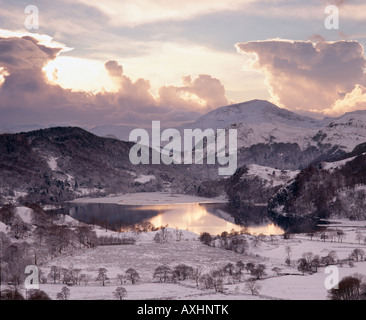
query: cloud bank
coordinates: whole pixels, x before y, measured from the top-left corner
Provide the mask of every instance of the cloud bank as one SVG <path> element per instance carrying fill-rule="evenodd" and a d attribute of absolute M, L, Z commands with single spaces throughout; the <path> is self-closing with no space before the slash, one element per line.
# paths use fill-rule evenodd
<path fill-rule="evenodd" d="M 108 0 L 104 1 L 92 0 L 77 0 L 86 5 L 96 8 L 109 17 L 114 25 L 119 25 L 131 27 L 135 27 L 139 25 L 172 20 L 179 21 L 191 19 L 198 16 L 210 14 L 223 11 L 234 11 L 244 7 L 249 4 L 255 2 L 255 0 L 228 0 L 224 1 L 218 0 L 202 0 L 198 1 L 192 0 L 181 1 L 161 0 L 147 0 L 143 1 L 127 0 L 122 1 L 118 0 Z"/>
<path fill-rule="evenodd" d="M 104 91 L 93 93 L 82 91 L 74 91 L 49 82 L 42 69 L 50 61 L 54 60 L 65 48 L 59 47 L 49 47 L 40 43 L 37 39 L 28 36 L 0 38 L 0 123 L 25 124 L 59 124 L 66 123 L 74 125 L 85 125 L 124 124 L 140 126 L 148 126 L 152 120 L 159 120 L 166 126 L 196 119 L 199 115 L 212 109 L 228 103 L 225 93 L 225 89 L 219 80 L 208 75 L 203 74 L 194 79 L 189 76 L 182 77 L 182 86 L 168 86 L 160 88 L 158 96 L 153 96 L 150 92 L 150 82 L 144 78 L 133 81 L 124 73 L 123 67 L 113 60 L 107 61 L 105 67 L 118 90 L 112 92 Z"/>
<path fill-rule="evenodd" d="M 265 74 L 271 93 L 273 101 L 292 110 L 303 110 L 329 114 L 339 114 L 359 108 L 366 109 L 366 105 L 361 102 L 365 99 L 360 99 L 361 103 L 356 103 L 356 97 L 362 96 L 365 92 L 364 88 L 366 81 L 364 70 L 366 63 L 363 46 L 358 41 L 342 41 L 332 42 L 320 41 L 316 43 L 309 41 L 278 40 L 254 41 L 236 44 L 239 53 L 255 56 L 250 61 L 247 66 Z"/>

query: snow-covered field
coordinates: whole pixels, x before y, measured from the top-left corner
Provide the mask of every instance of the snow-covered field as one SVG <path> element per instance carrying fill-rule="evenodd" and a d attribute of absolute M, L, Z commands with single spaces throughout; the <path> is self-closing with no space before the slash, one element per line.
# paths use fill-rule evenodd
<path fill-rule="evenodd" d="M 304 275 L 296 268 L 296 262 L 305 252 L 311 252 L 315 255 L 325 256 L 331 251 L 335 251 L 339 259 L 346 259 L 355 248 L 360 248 L 366 251 L 366 246 L 363 242 L 359 244 L 356 235 L 359 231 L 366 237 L 366 222 L 354 222 L 342 220 L 333 221 L 329 228 L 342 229 L 345 235 L 341 242 L 317 239 L 304 234 L 299 234 L 289 239 L 285 239 L 281 236 L 265 237 L 256 246 L 251 240 L 252 236 L 248 236 L 249 252 L 243 255 L 216 247 L 210 247 L 203 244 L 198 240 L 198 236 L 191 232 L 183 231 L 182 241 L 176 242 L 173 237 L 168 243 L 155 243 L 153 239 L 156 232 L 142 233 L 137 236 L 137 241 L 135 245 L 112 246 L 101 246 L 94 249 L 82 249 L 76 251 L 71 255 L 55 258 L 41 268 L 47 274 L 52 265 L 60 267 L 81 269 L 85 273 L 91 276 L 91 282 L 86 286 L 70 286 L 70 299 L 114 299 L 113 293 L 119 285 L 117 275 L 122 274 L 129 268 L 135 268 L 142 278 L 138 284 L 122 284 L 128 293 L 127 299 L 137 300 L 168 299 L 233 300 L 274 299 L 317 300 L 327 299 L 328 292 L 325 286 L 325 282 L 329 274 L 324 272 L 324 268 L 320 268 L 317 273 Z M 194 280 L 187 280 L 176 283 L 161 283 L 153 278 L 154 270 L 163 264 L 172 268 L 180 264 L 185 264 L 194 268 L 200 267 L 203 274 L 223 267 L 229 263 L 235 264 L 239 260 L 245 263 L 264 264 L 266 268 L 266 275 L 257 282 L 260 286 L 259 294 L 253 295 L 248 291 L 245 281 L 252 276 L 244 271 L 241 281 L 234 283 L 224 280 L 224 293 L 216 293 L 214 289 L 207 289 L 197 288 Z M 366 275 L 366 261 L 354 263 L 352 267 L 348 265 L 338 266 L 340 280 L 345 276 L 352 275 L 356 273 Z M 60 284 L 42 284 L 40 288 L 54 298 L 64 285 Z M 103 286 L 95 282 L 99 268 L 106 268 L 110 282 Z M 118 236 L 124 235 L 98 228 L 96 233 Z M 286 247 L 290 247 L 292 265 L 288 266 L 285 262 L 287 256 Z M 271 269 L 275 267 L 282 269 L 279 276 Z M 174 229 L 168 231 L 173 233 Z"/>
<path fill-rule="evenodd" d="M 326 225 L 328 234 L 333 230 L 343 231 L 343 238 L 323 238 L 316 236 L 311 238 L 309 234 L 296 234 L 286 240 L 282 235 L 263 236 L 243 235 L 249 245 L 245 255 L 221 248 L 217 239 L 214 246 L 207 246 L 199 241 L 199 235 L 183 229 L 177 237 L 179 230 L 167 228 L 169 235 L 168 242 L 158 243 L 154 241 L 155 234 L 162 231 L 142 232 L 115 232 L 96 226 L 94 230 L 98 236 L 135 238 L 137 243 L 128 245 L 99 246 L 93 249 L 76 247 L 67 253 L 51 259 L 39 266 L 44 276 L 48 275 L 52 266 L 69 269 L 79 269 L 79 272 L 89 277 L 88 284 L 69 286 L 71 300 L 92 300 L 115 299 L 113 294 L 117 287 L 123 287 L 128 291 L 127 299 L 136 300 L 170 299 L 195 300 L 236 300 L 271 299 L 322 300 L 327 299 L 328 293 L 325 283 L 329 276 L 324 267 L 320 267 L 317 273 L 303 275 L 297 268 L 297 262 L 306 252 L 323 258 L 333 251 L 339 260 L 347 259 L 356 248 L 366 251 L 366 221 L 332 220 Z M 256 281 L 259 286 L 258 293 L 252 295 L 248 288 L 248 280 L 253 276 L 245 270 L 239 279 L 227 276 L 223 276 L 223 292 L 219 293 L 212 289 L 204 289 L 202 285 L 197 287 L 195 279 L 189 279 L 172 283 L 160 283 L 154 276 L 155 269 L 160 266 L 166 266 L 172 269 L 182 263 L 195 269 L 199 269 L 201 275 L 220 269 L 230 263 L 235 265 L 239 262 L 265 265 L 265 275 Z M 338 264 L 339 280 L 346 276 L 357 274 L 366 277 L 366 262 L 363 257 L 359 262 Z M 65 285 L 61 283 L 52 284 L 50 277 L 46 284 L 40 284 L 40 289 L 45 291 L 52 299 L 56 299 L 57 295 Z M 129 268 L 135 269 L 140 274 L 140 280 L 136 285 L 126 281 L 121 285 L 118 275 L 124 275 Z M 25 207 L 16 207 L 16 216 L 28 224 L 32 223 L 32 210 Z M 60 216 L 56 224 L 73 228 L 80 223 L 69 216 Z M 103 287 L 96 279 L 100 268 L 105 268 L 110 281 Z M 12 231 L 4 224 L 0 222 L 0 231 L 10 235 Z M 33 243 L 30 238 L 25 239 L 29 244 Z M 289 256 L 290 263 L 285 262 Z"/>

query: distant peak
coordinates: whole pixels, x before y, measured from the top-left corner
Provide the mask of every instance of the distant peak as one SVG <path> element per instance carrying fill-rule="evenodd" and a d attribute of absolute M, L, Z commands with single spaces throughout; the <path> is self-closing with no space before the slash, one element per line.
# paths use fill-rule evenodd
<path fill-rule="evenodd" d="M 316 128 L 322 126 L 319 120 L 295 113 L 287 109 L 281 108 L 266 100 L 256 99 L 231 105 L 221 107 L 210 112 L 202 116 L 194 122 L 191 126 L 195 125 L 204 128 L 214 128 L 227 127 L 231 125 L 241 123 L 251 125 L 260 125 L 264 123 L 268 123 L 276 125 L 305 128 Z"/>
<path fill-rule="evenodd" d="M 218 109 L 225 108 L 233 108 L 244 107 L 248 107 L 252 106 L 260 108 L 263 107 L 272 107 L 278 109 L 282 109 L 280 108 L 274 104 L 266 100 L 254 99 L 255 100 L 251 100 L 234 104 L 225 106 Z"/>

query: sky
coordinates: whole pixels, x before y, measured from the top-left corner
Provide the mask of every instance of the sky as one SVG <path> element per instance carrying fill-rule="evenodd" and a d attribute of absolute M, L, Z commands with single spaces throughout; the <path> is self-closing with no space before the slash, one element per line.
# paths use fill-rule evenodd
<path fill-rule="evenodd" d="M 183 1 L 161 0 L 62 0 L 6 1 L 0 0 L 0 126 L 43 125 L 75 125 L 89 127 L 104 125 L 123 125 L 146 127 L 153 121 L 160 120 L 165 127 L 192 122 L 201 115 L 221 106 L 256 99 L 264 99 L 295 112 L 316 117 L 339 116 L 347 112 L 366 108 L 365 48 L 366 40 L 366 2 L 359 0 L 187 0 Z M 38 10 L 27 11 L 29 4 Z"/>

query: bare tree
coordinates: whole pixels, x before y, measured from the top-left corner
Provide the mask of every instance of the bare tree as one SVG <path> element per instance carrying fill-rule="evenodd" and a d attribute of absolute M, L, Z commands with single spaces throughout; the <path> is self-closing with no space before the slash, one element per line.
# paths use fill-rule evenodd
<path fill-rule="evenodd" d="M 251 292 L 252 295 L 258 295 L 261 288 L 261 285 L 255 280 L 248 280 L 245 284 L 246 289 Z"/>
<path fill-rule="evenodd" d="M 48 294 L 41 290 L 36 290 L 32 289 L 34 290 L 30 290 L 27 295 L 28 296 L 27 300 L 51 300 L 51 299 L 48 295 Z"/>
<path fill-rule="evenodd" d="M 9 225 L 15 214 L 15 206 L 11 204 L 5 204 L 0 210 L 0 221 L 4 222 L 7 225 Z"/>
<path fill-rule="evenodd" d="M 230 244 L 228 249 L 234 251 L 238 253 L 244 254 L 246 251 L 248 247 L 248 243 L 247 242 L 243 237 L 238 235 L 233 235 L 235 236 L 230 236 Z"/>
<path fill-rule="evenodd" d="M 338 285 L 338 289 L 331 289 L 329 292 L 329 298 L 332 300 L 356 300 L 360 299 L 360 290 L 362 286 L 362 283 L 360 279 L 356 277 L 349 276 L 344 278 L 340 281 Z"/>
<path fill-rule="evenodd" d="M 262 264 L 259 264 L 258 266 L 254 268 L 251 272 L 251 275 L 255 277 L 258 280 L 262 278 L 266 273 L 265 274 L 266 266 Z"/>
<path fill-rule="evenodd" d="M 85 274 L 80 274 L 79 279 L 80 286 L 82 283 L 85 286 L 87 286 L 89 283 L 92 277 L 91 275 Z"/>
<path fill-rule="evenodd" d="M 327 256 L 321 257 L 321 260 L 320 258 L 321 263 L 325 265 L 325 266 L 334 265 L 337 261 L 338 260 L 337 255 L 335 251 L 330 251 Z"/>
<path fill-rule="evenodd" d="M 1 300 L 2 289 L 2 285 L 4 277 L 4 270 L 5 262 L 3 258 L 5 257 L 3 257 L 5 250 L 5 248 L 10 245 L 10 242 L 8 238 L 4 232 L 0 232 L 0 298 Z"/>
<path fill-rule="evenodd" d="M 200 236 L 199 240 L 204 244 L 210 246 L 212 241 L 213 240 L 211 235 L 209 233 L 205 232 L 203 232 Z"/>
<path fill-rule="evenodd" d="M 241 261 L 237 261 L 236 264 L 237 270 L 238 268 L 238 273 L 241 274 L 242 274 L 242 272 L 245 268 L 245 264 Z"/>
<path fill-rule="evenodd" d="M 24 299 L 23 295 L 22 295 L 17 287 L 14 287 L 14 289 L 6 289 L 1 292 L 0 300 L 24 300 Z"/>
<path fill-rule="evenodd" d="M 343 230 L 337 229 L 336 232 L 338 240 L 338 242 L 343 242 L 343 238 L 345 237 L 345 232 L 344 234 Z"/>
<path fill-rule="evenodd" d="M 311 266 L 309 262 L 308 262 L 306 258 L 300 258 L 298 261 L 298 270 L 304 275 L 306 274 L 304 273 L 311 272 Z"/>
<path fill-rule="evenodd" d="M 76 229 L 76 234 L 80 244 L 80 246 L 84 246 L 88 248 L 93 248 L 97 245 L 97 241 L 98 239 L 95 231 L 93 231 L 92 227 L 83 225 L 82 226 L 78 226 Z"/>
<path fill-rule="evenodd" d="M 285 253 L 286 251 L 287 256 L 285 261 L 287 265 L 290 265 L 291 264 L 292 248 L 290 246 L 286 246 L 285 249 Z"/>
<path fill-rule="evenodd" d="M 223 276 L 221 270 L 213 270 L 215 271 L 211 271 L 210 274 L 212 278 L 213 282 L 213 286 L 216 292 L 222 292 L 224 291 L 223 284 Z"/>
<path fill-rule="evenodd" d="M 48 218 L 45 212 L 40 205 L 36 204 L 31 204 L 28 206 L 31 210 L 32 208 L 31 217 L 31 223 L 36 226 L 46 226 L 50 223 Z"/>
<path fill-rule="evenodd" d="M 362 233 L 360 232 L 362 231 L 357 231 L 356 235 L 356 239 L 360 245 L 362 243 L 360 242 L 364 240 L 364 237 Z"/>
<path fill-rule="evenodd" d="M 40 261 L 42 261 L 46 260 L 47 256 L 47 251 L 46 247 L 39 242 L 35 242 L 31 243 L 28 250 L 31 255 L 32 255 L 34 265 L 38 265 Z"/>
<path fill-rule="evenodd" d="M 180 264 L 174 268 L 174 272 L 176 275 L 177 279 L 183 281 L 187 279 L 192 277 L 194 272 L 193 268 L 184 264 Z"/>
<path fill-rule="evenodd" d="M 306 234 L 309 238 L 310 236 L 310 238 L 312 242 L 314 235 L 315 237 L 315 232 L 309 232 Z"/>
<path fill-rule="evenodd" d="M 179 230 L 177 226 L 174 232 L 176 239 L 177 242 L 180 242 L 182 239 L 183 234 L 182 230 Z"/>
<path fill-rule="evenodd" d="M 63 287 L 61 291 L 62 292 L 57 293 L 56 299 L 59 300 L 68 300 L 70 296 L 70 289 L 66 287 Z"/>
<path fill-rule="evenodd" d="M 325 240 L 328 239 L 328 234 L 325 232 L 323 232 L 324 233 L 321 233 L 320 237 L 322 241 L 323 239 L 323 242 L 327 241 Z"/>
<path fill-rule="evenodd" d="M 210 274 L 204 274 L 200 277 L 199 281 L 205 289 L 210 289 L 214 288 L 214 280 Z"/>
<path fill-rule="evenodd" d="M 160 282 L 167 282 L 172 280 L 173 276 L 173 270 L 167 266 L 163 265 L 156 268 L 154 273 L 153 277 L 159 279 Z"/>
<path fill-rule="evenodd" d="M 192 275 L 195 281 L 197 289 L 199 286 L 199 280 L 202 274 L 202 267 L 198 267 L 193 270 L 193 274 Z"/>
<path fill-rule="evenodd" d="M 249 273 L 250 273 L 254 270 L 255 266 L 255 264 L 251 262 L 248 262 L 245 266 L 246 271 Z"/>
<path fill-rule="evenodd" d="M 126 274 L 126 278 L 130 280 L 132 284 L 136 284 L 139 281 L 140 277 L 139 273 L 134 269 L 131 268 L 127 270 L 125 274 Z"/>
<path fill-rule="evenodd" d="M 115 291 L 113 293 L 114 297 L 118 300 L 123 300 L 127 295 L 127 290 L 125 288 L 121 287 L 117 287 Z"/>
<path fill-rule="evenodd" d="M 98 275 L 96 279 L 97 281 L 101 282 L 102 286 L 105 286 L 106 283 L 109 282 L 109 277 L 107 275 L 107 269 L 103 268 L 100 268 L 98 272 Z"/>
<path fill-rule="evenodd" d="M 163 227 L 160 231 L 155 234 L 154 241 L 158 243 L 165 243 L 169 241 L 170 234 L 167 229 L 168 228 Z"/>
<path fill-rule="evenodd" d="M 61 271 L 59 267 L 55 266 L 51 266 L 50 273 L 49 272 L 48 277 L 52 280 L 55 285 L 57 281 L 60 281 L 61 277 Z"/>
<path fill-rule="evenodd" d="M 354 249 L 350 256 L 350 258 L 353 258 L 357 261 L 355 262 L 362 261 L 363 261 L 363 257 L 365 256 L 365 251 L 361 249 L 357 248 L 355 249 Z"/>
<path fill-rule="evenodd" d="M 314 255 L 310 263 L 311 263 L 313 273 L 314 272 L 318 272 L 318 268 L 320 267 L 321 263 L 320 256 L 318 255 Z"/>
<path fill-rule="evenodd" d="M 277 276 L 280 276 L 282 269 L 278 267 L 274 267 L 273 269 L 272 267 L 272 271 L 276 273 Z"/>
<path fill-rule="evenodd" d="M 30 225 L 24 222 L 20 217 L 16 215 L 12 220 L 10 229 L 12 234 L 16 239 L 20 239 L 24 237 L 30 230 Z"/>
<path fill-rule="evenodd" d="M 126 283 L 126 276 L 121 274 L 117 274 L 117 277 L 118 283 L 122 285 Z"/>
<path fill-rule="evenodd" d="M 25 278 L 25 274 L 24 271 L 26 266 L 33 263 L 28 259 L 27 250 L 27 245 L 23 243 L 14 243 L 8 245 L 5 249 L 2 256 L 3 267 L 6 267 L 5 275 L 3 272 L 3 277 L 5 276 L 7 282 L 12 283 L 15 287 L 23 283 Z"/>
<path fill-rule="evenodd" d="M 261 237 L 259 236 L 253 236 L 251 239 L 252 243 L 254 247 L 259 247 L 261 241 Z"/>

